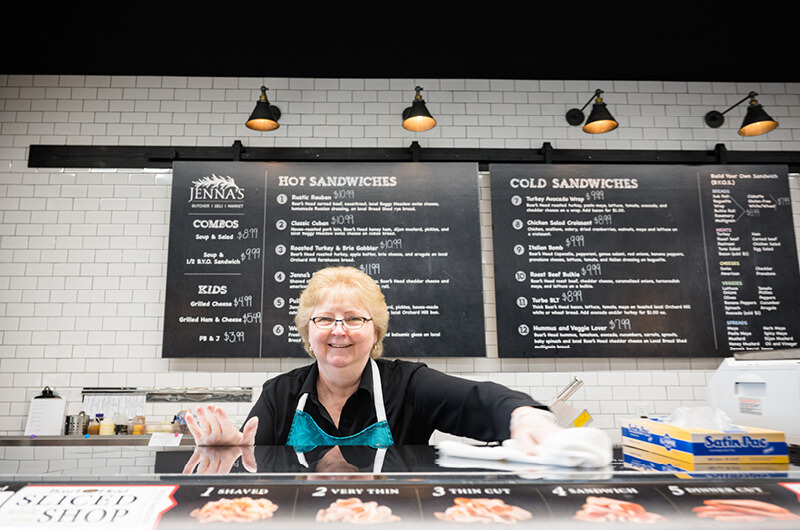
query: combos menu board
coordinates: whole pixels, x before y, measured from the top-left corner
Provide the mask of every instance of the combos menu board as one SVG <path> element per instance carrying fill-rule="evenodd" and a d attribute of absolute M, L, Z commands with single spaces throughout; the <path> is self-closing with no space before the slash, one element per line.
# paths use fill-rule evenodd
<path fill-rule="evenodd" d="M 316 270 L 333 266 L 351 266 L 367 273 L 380 284 L 390 311 L 389 331 L 385 343 L 385 355 L 399 357 L 450 356 L 485 356 L 476 164 L 288 163 L 184 163 L 174 164 L 163 357 L 305 357 L 293 320 L 301 293 Z"/>
<path fill-rule="evenodd" d="M 800 278 L 786 167 L 589 166 L 491 165 L 497 307 L 500 357 L 727 356 L 733 351 L 794 348 L 800 339 Z"/>

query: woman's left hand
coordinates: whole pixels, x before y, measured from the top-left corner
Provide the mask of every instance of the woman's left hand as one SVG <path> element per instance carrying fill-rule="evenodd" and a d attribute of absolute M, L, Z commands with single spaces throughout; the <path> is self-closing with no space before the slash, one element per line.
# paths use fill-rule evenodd
<path fill-rule="evenodd" d="M 548 411 L 543 410 L 532 407 L 519 407 L 512 412 L 510 422 L 510 429 L 511 439 L 515 441 L 520 449 L 527 454 L 533 455 L 537 454 L 537 449 L 544 439 L 557 432 L 564 430 L 557 423 L 554 415 Z"/>

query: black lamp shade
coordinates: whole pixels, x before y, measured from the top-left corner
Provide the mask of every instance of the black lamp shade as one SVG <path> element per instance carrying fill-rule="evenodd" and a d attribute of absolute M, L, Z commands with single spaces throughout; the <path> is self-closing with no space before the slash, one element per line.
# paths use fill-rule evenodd
<path fill-rule="evenodd" d="M 266 95 L 266 88 L 262 86 L 262 93 L 255 107 L 246 124 L 248 128 L 259 131 L 270 131 L 279 128 L 278 120 L 280 119 L 281 113 L 277 106 L 270 105 Z"/>
<path fill-rule="evenodd" d="M 587 133 L 592 134 L 602 134 L 613 130 L 618 127 L 618 123 L 609 112 L 601 96 L 604 92 L 598 88 L 594 94 L 581 109 L 573 108 L 566 113 L 566 119 L 569 124 L 573 126 L 580 126 L 584 121 L 585 116 L 583 112 L 586 107 L 594 100 L 591 112 L 582 130 Z"/>
<path fill-rule="evenodd" d="M 761 105 L 757 103 L 752 103 L 748 106 L 746 114 L 741 127 L 738 132 L 740 136 L 755 136 L 767 133 L 778 127 L 778 123 L 764 111 Z"/>
<path fill-rule="evenodd" d="M 426 131 L 431 129 L 436 125 L 436 121 L 429 112 L 423 99 L 415 99 L 412 103 L 412 105 L 404 110 L 402 115 L 403 119 L 402 126 L 409 131 L 418 132 Z"/>
<path fill-rule="evenodd" d="M 601 101 L 593 104 L 592 110 L 583 128 L 584 132 L 592 134 L 599 134 L 611 131 L 618 127 L 618 123 L 609 112 L 605 103 Z"/>

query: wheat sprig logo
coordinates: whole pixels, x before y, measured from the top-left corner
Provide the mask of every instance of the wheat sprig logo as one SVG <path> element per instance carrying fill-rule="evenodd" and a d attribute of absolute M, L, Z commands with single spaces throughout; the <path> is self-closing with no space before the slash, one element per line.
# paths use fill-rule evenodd
<path fill-rule="evenodd" d="M 229 176 L 222 176 L 213 174 L 199 179 L 192 181 L 193 186 L 190 190 L 190 195 L 189 202 L 197 200 L 244 200 L 244 189 L 238 186 L 233 178 Z"/>

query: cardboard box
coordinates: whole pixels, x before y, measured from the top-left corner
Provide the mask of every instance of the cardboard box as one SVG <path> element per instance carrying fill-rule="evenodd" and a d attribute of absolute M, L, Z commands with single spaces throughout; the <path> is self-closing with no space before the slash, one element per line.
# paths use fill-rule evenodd
<path fill-rule="evenodd" d="M 622 441 L 624 446 L 640 449 L 656 455 L 691 464 L 735 463 L 740 464 L 783 464 L 789 462 L 788 449 L 783 432 L 760 428 L 732 425 L 724 431 L 699 428 L 678 427 L 657 419 L 630 419 L 622 421 Z"/>
<path fill-rule="evenodd" d="M 664 472 L 673 473 L 696 472 L 738 472 L 747 476 L 774 476 L 774 472 L 788 471 L 790 463 L 755 464 L 723 463 L 711 463 L 703 464 L 683 461 L 652 453 L 629 446 L 623 446 L 623 462 L 626 467 L 648 472 Z M 778 476 L 786 476 L 784 472 Z"/>

